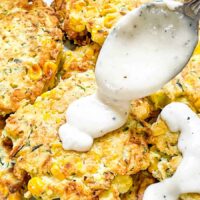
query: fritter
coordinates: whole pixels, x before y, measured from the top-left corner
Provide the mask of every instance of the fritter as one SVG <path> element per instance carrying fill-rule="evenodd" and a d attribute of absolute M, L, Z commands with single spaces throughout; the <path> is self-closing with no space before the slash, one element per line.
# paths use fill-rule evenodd
<path fill-rule="evenodd" d="M 198 45 L 196 50 L 190 61 L 185 69 L 178 76 L 163 87 L 163 89 L 152 95 L 150 98 L 153 102 L 156 109 L 161 109 L 167 104 L 174 101 L 183 102 L 187 104 L 194 112 L 199 113 L 200 109 L 200 78 L 199 80 L 200 72 L 200 52 L 199 50 L 200 46 Z M 172 133 L 168 128 L 164 121 L 159 118 L 155 121 L 157 122 L 152 123 L 151 128 L 149 142 L 152 146 L 150 150 L 150 162 L 151 164 L 148 170 L 149 170 L 156 179 L 161 180 L 172 176 L 176 170 L 182 158 L 180 152 L 178 151 L 177 144 L 179 136 L 179 133 Z M 200 194 L 185 194 L 180 197 L 181 200 L 196 199 L 194 200 L 200 199 Z"/>
<path fill-rule="evenodd" d="M 9 155 L 14 162 L 13 171 L 13 175 L 23 182 L 25 175 L 29 174 L 31 178 L 28 184 L 28 191 L 24 194 L 28 199 L 32 196 L 46 200 L 55 198 L 68 199 L 81 199 L 89 200 L 98 199 L 102 200 L 109 199 L 136 199 L 142 197 L 145 187 L 156 179 L 160 181 L 168 177 L 172 176 L 181 160 L 181 155 L 176 146 L 179 134 L 177 133 L 171 133 L 166 125 L 158 116 L 162 108 L 172 101 L 179 101 L 187 103 L 194 111 L 198 112 L 200 108 L 198 102 L 199 96 L 198 89 L 200 84 L 199 75 L 199 69 L 200 55 L 198 51 L 198 47 L 186 68 L 178 76 L 163 87 L 163 89 L 154 94 L 149 97 L 137 100 L 132 102 L 130 116 L 125 126 L 101 138 L 95 140 L 93 147 L 88 153 L 80 153 L 73 151 L 64 151 L 58 135 L 58 129 L 65 121 L 65 112 L 69 104 L 76 99 L 82 96 L 88 95 L 94 92 L 96 87 L 94 73 L 92 70 L 81 73 L 81 69 L 72 66 L 79 66 L 84 58 L 86 63 L 85 70 L 91 59 L 94 65 L 96 58 L 93 54 L 87 54 L 93 56 L 87 56 L 86 50 L 96 49 L 96 45 L 91 45 L 68 52 L 74 60 L 66 69 L 73 69 L 71 70 L 63 70 L 63 77 L 71 77 L 61 81 L 54 89 L 41 95 L 32 105 L 25 102 L 18 110 L 7 119 L 6 126 L 3 132 L 5 139 L 12 141 L 12 148 Z M 198 199 L 200 194 L 185 194 L 180 197 L 181 200 Z M 154 178 L 146 172 L 140 172 L 148 169 Z"/>
<path fill-rule="evenodd" d="M 11 140 L 5 139 L 2 134 L 2 128 L 0 131 L 0 137 L 1 135 L 0 142 L 0 199 L 3 200 L 21 200 L 24 192 L 25 190 L 26 181 L 25 180 L 27 176 L 25 175 L 24 174 L 24 179 L 20 180 L 15 176 L 14 175 L 13 171 L 14 161 L 9 158 L 9 151 L 11 150 L 12 146 Z"/>
<path fill-rule="evenodd" d="M 44 5 L 41 0 L 29 1 L 21 1 L 17 0 L 9 1 L 0 1 L 0 45 L 1 43 L 0 54 L 0 115 L 5 115 L 16 111 L 19 106 L 21 101 L 24 99 L 32 103 L 39 95 L 50 87 L 53 86 L 62 50 L 62 34 L 61 30 L 57 28 L 58 21 L 53 10 Z"/>
<path fill-rule="evenodd" d="M 109 32 L 110 28 L 124 15 L 133 9 L 148 1 L 149 0 L 100 0 L 96 1 L 92 0 L 67 0 L 69 1 L 63 0 L 54 0 L 52 5 L 56 12 L 60 21 L 61 26 L 64 31 L 69 39 L 74 41 L 78 44 L 84 45 L 90 42 L 90 40 L 102 45 Z"/>
<path fill-rule="evenodd" d="M 31 82 L 30 86 L 26 81 L 22 85 L 18 78 L 22 75 L 18 72 L 16 78 L 11 80 L 9 84 L 16 80 L 18 87 L 26 84 L 31 91 L 31 95 L 19 99 L 27 99 L 32 102 L 38 97 L 32 105 L 26 100 L 16 104 L 17 111 L 8 118 L 1 139 L 3 143 L 0 155 L 4 163 L 8 163 L 5 172 L 6 176 L 0 175 L 0 197 L 7 198 L 11 195 L 19 196 L 22 189 L 26 198 L 34 197 L 46 200 L 57 198 L 64 200 L 97 200 L 127 200 L 142 199 L 145 188 L 156 181 L 160 181 L 173 175 L 181 160 L 181 155 L 176 145 L 180 134 L 170 132 L 167 126 L 158 116 L 163 107 L 173 101 L 186 102 L 196 113 L 200 112 L 200 73 L 199 69 L 200 61 L 200 44 L 197 48 L 187 67 L 174 79 L 157 92 L 149 97 L 137 100 L 132 102 L 130 115 L 126 124 L 121 128 L 101 138 L 96 139 L 92 148 L 89 152 L 85 153 L 64 150 L 58 135 L 58 128 L 65 123 L 65 113 L 69 104 L 78 98 L 94 93 L 96 86 L 94 72 L 87 69 L 94 69 L 96 61 L 100 48 L 96 43 L 102 45 L 112 25 L 122 16 L 130 10 L 140 5 L 142 2 L 126 0 L 103 1 L 81 0 L 73 1 L 55 0 L 53 5 L 58 15 L 63 29 L 67 34 L 69 38 L 80 44 L 90 43 L 90 39 L 96 42 L 85 46 L 79 47 L 72 51 L 66 51 L 62 58 L 63 66 L 59 73 L 63 79 L 55 88 L 41 95 L 41 93 L 53 85 L 62 47 L 60 40 L 62 36 L 59 29 L 56 29 L 57 21 L 52 10 L 44 6 L 40 0 L 36 1 L 31 4 L 18 4 L 19 1 L 15 0 L 17 9 L 12 9 L 7 14 L 3 10 L 0 3 L 0 22 L 6 15 L 13 17 L 8 19 L 16 19 L 14 15 L 22 17 L 19 13 L 26 13 L 26 23 L 29 15 L 40 16 L 40 20 L 46 18 L 45 22 L 40 22 L 38 32 L 33 34 L 39 44 L 44 44 L 44 48 L 38 49 L 36 58 L 26 54 L 27 50 L 23 52 L 26 60 L 16 57 L 17 61 L 13 59 L 14 66 L 28 66 L 24 72 Z M 200 199 L 200 194 L 182 194 L 179 200 L 195 200 Z M 37 65 L 41 71 L 24 64 L 28 59 L 35 64 L 33 58 L 37 60 Z M 3 114 L 15 111 L 13 102 L 10 110 L 1 109 Z M 42 34 L 50 40 L 39 43 Z M 46 75 L 46 61 L 52 67 Z M 0 164 L 0 173 L 4 174 L 4 169 Z M 34 71 L 33 76 L 30 75 L 30 68 Z M 6 183 L 4 177 L 10 177 Z M 25 189 L 27 179 L 29 181 Z M 35 17 L 30 17 L 32 21 Z M 15 45 L 17 50 L 19 46 Z M 6 64 L 8 69 L 10 65 Z"/>
<path fill-rule="evenodd" d="M 63 79 L 65 79 L 71 76 L 71 73 L 78 72 L 83 72 L 88 70 L 89 69 L 94 69 L 96 64 L 96 61 L 100 50 L 100 46 L 99 45 L 95 43 L 90 43 L 92 44 L 84 45 L 86 46 L 77 47 L 73 50 L 68 50 L 64 53 L 63 54 L 63 64 L 60 73 Z"/>
<path fill-rule="evenodd" d="M 149 185 L 155 183 L 156 180 L 153 178 L 151 174 L 146 171 L 142 171 L 142 172 L 136 174 L 132 176 L 132 179 L 133 183 L 131 189 L 126 193 L 121 196 L 121 200 L 142 200 L 144 192 Z"/>
<path fill-rule="evenodd" d="M 58 134 L 58 129 L 65 121 L 65 112 L 69 104 L 76 99 L 82 96 L 88 95 L 94 92 L 96 87 L 94 75 L 93 71 L 90 70 L 85 72 L 72 74 L 70 78 L 63 80 L 52 90 L 41 95 L 37 99 L 33 105 L 29 104 L 20 107 L 15 114 L 12 114 L 7 120 L 3 135 L 12 140 L 13 146 L 10 156 L 15 160 L 14 171 L 14 175 L 23 179 L 23 174 L 26 172 L 32 177 L 28 184 L 28 191 L 25 196 L 29 197 L 32 195 L 46 200 L 60 197 L 62 199 L 79 199 L 80 197 L 84 200 L 103 198 L 105 191 L 115 187 L 115 196 L 119 195 L 128 191 L 132 183 L 130 175 L 146 169 L 149 165 L 148 146 L 147 147 L 146 136 L 147 129 L 143 123 L 135 120 L 133 116 L 130 114 L 128 122 L 120 129 L 101 138 L 96 139 L 92 148 L 88 153 L 81 153 L 73 151 L 65 151 L 62 147 Z M 117 189 L 116 185 L 122 184 L 123 189 Z"/>
<path fill-rule="evenodd" d="M 2 16 L 10 10 L 14 8 L 19 8 L 27 5 L 28 4 L 28 0 L 22 0 L 24 1 L 20 0 L 12 0 L 14 1 L 6 0 L 4 0 L 0 1 L 0 14 L 3 14 L 1 15 L 0 16 L 4 17 Z"/>

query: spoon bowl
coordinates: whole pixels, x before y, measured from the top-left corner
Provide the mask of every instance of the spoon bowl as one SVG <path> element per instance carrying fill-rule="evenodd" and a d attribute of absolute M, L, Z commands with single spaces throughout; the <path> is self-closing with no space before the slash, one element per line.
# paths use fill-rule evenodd
<path fill-rule="evenodd" d="M 198 21 L 186 14 L 189 4 L 185 5 L 171 1 L 167 2 L 156 2 L 144 5 L 132 11 L 125 16 L 113 27 L 102 48 L 96 66 L 96 77 L 100 92 L 105 95 L 107 94 L 114 99 L 119 100 L 130 100 L 140 98 L 148 95 L 158 90 L 166 83 L 174 77 L 184 68 L 191 56 L 197 43 L 198 37 L 198 33 L 197 29 Z"/>

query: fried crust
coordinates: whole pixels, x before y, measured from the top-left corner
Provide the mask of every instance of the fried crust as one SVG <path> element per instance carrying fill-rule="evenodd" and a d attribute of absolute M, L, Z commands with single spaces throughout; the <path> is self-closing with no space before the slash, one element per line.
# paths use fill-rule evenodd
<path fill-rule="evenodd" d="M 45 6 L 42 1 L 36 0 L 32 2 L 13 0 L 15 1 L 1 1 L 0 6 L 0 33 L 1 31 L 0 40 L 1 45 L 0 52 L 0 62 L 1 66 L 0 73 L 0 115 L 5 115 L 16 111 L 21 101 L 25 99 L 28 101 L 32 102 L 43 92 L 53 85 L 58 66 L 60 54 L 62 51 L 62 32 L 57 27 L 58 21 L 53 10 Z"/>
<path fill-rule="evenodd" d="M 83 45 L 88 44 L 91 40 L 101 45 L 102 45 L 110 30 L 113 25 L 123 16 L 130 11 L 139 6 L 148 0 L 100 0 L 96 1 L 92 0 L 54 0 L 52 6 L 56 11 L 58 17 L 62 28 L 65 33 L 70 40 L 74 40 L 78 44 Z"/>
<path fill-rule="evenodd" d="M 17 112 L 8 118 L 5 129 L 5 135 L 13 141 L 13 147 L 10 156 L 17 161 L 14 167 L 14 172 L 17 177 L 22 178 L 22 172 L 26 172 L 32 177 L 33 181 L 30 181 L 29 188 L 33 196 L 39 196 L 44 199 L 48 199 L 60 197 L 62 199 L 77 199 L 81 196 L 82 199 L 96 199 L 103 191 L 107 190 L 111 187 L 112 181 L 117 175 L 128 176 L 136 173 L 147 168 L 149 164 L 148 149 L 145 139 L 146 135 L 146 127 L 138 121 L 137 122 L 131 114 L 126 125 L 120 129 L 101 138 L 95 140 L 93 147 L 88 153 L 80 153 L 72 151 L 65 151 L 58 136 L 58 129 L 65 121 L 65 112 L 69 104 L 79 97 L 91 94 L 95 91 L 96 86 L 93 71 L 87 71 L 83 73 L 75 73 L 68 79 L 61 81 L 56 88 L 48 92 L 37 98 L 36 102 L 32 105 L 29 104 L 19 108 Z M 32 190 L 32 184 L 42 182 L 43 188 L 39 195 Z"/>
<path fill-rule="evenodd" d="M 173 175 L 181 160 L 181 155 L 177 148 L 178 133 L 171 133 L 166 125 L 158 116 L 162 108 L 169 103 L 175 101 L 186 102 L 197 114 L 200 110 L 199 93 L 200 84 L 199 79 L 199 70 L 200 54 L 196 51 L 187 67 L 177 77 L 167 84 L 159 91 L 149 97 L 132 102 L 131 111 L 127 124 L 120 129 L 96 140 L 91 150 L 86 153 L 79 153 L 72 151 L 64 151 L 58 136 L 58 129 L 65 121 L 65 111 L 70 103 L 82 96 L 88 95 L 94 92 L 96 87 L 93 71 L 87 71 L 87 69 L 93 69 L 95 64 L 99 49 L 98 45 L 94 44 L 78 48 L 74 51 L 68 51 L 69 55 L 65 55 L 64 67 L 61 71 L 62 77 L 67 79 L 60 82 L 56 88 L 39 96 L 33 105 L 25 103 L 20 106 L 19 110 L 8 118 L 6 126 L 4 130 L 4 143 L 10 141 L 12 147 L 8 152 L 11 159 L 16 163 L 13 167 L 12 172 L 13 179 L 9 184 L 13 184 L 16 180 L 22 183 L 25 178 L 27 173 L 31 176 L 25 196 L 30 198 L 32 196 L 46 200 L 56 198 L 78 200 L 78 199 L 89 200 L 103 200 L 107 199 L 117 200 L 142 199 L 145 188 L 150 184 L 154 183 L 156 179 L 160 181 Z M 61 22 L 65 21 L 66 14 L 65 5 L 62 1 L 55 1 L 54 6 L 57 10 L 57 14 L 62 15 Z M 200 199 L 200 195 L 196 194 L 184 194 L 179 197 L 182 200 Z M 73 39 L 78 43 L 83 44 L 87 43 L 84 37 L 89 34 L 84 32 L 82 39 L 78 33 Z M 97 52 L 93 55 L 87 54 L 87 50 Z M 100 41 L 104 41 L 105 37 L 100 35 Z M 141 172 L 147 168 L 151 175 L 147 172 Z"/>
<path fill-rule="evenodd" d="M 23 176 L 24 178 L 20 180 L 14 175 L 13 171 L 14 169 L 13 168 L 15 164 L 15 161 L 10 158 L 9 155 L 10 152 L 12 148 L 12 141 L 7 138 L 5 138 L 2 131 L 3 125 L 5 123 L 3 119 L 1 120 L 0 141 L 0 199 L 3 200 L 9 200 L 13 199 L 17 200 L 21 200 L 24 192 L 25 192 L 25 190 L 28 178 L 27 174 L 24 174 Z"/>
<path fill-rule="evenodd" d="M 99 45 L 95 43 L 90 43 L 92 44 L 84 45 L 86 46 L 77 47 L 73 50 L 67 50 L 63 55 L 63 63 L 62 68 L 60 73 L 63 79 L 69 78 L 74 72 L 83 72 L 91 69 L 94 70 L 99 52 L 100 52 L 100 47 Z"/>

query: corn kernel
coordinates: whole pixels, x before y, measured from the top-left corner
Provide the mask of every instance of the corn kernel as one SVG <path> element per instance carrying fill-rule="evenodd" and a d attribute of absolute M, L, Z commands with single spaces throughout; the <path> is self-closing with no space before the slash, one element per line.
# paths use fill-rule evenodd
<path fill-rule="evenodd" d="M 109 4 L 105 4 L 101 12 L 101 15 L 104 16 L 108 14 L 117 12 L 117 10 L 113 5 Z"/>
<path fill-rule="evenodd" d="M 194 104 L 198 111 L 200 110 L 200 99 L 198 99 Z"/>
<path fill-rule="evenodd" d="M 21 200 L 22 199 L 22 195 L 21 197 L 20 193 L 16 192 L 17 193 L 13 193 L 9 194 L 8 199 L 6 200 Z"/>
<path fill-rule="evenodd" d="M 158 160 L 154 159 L 150 161 L 152 162 L 151 163 L 148 169 L 150 173 L 154 173 L 153 172 L 158 170 Z"/>
<path fill-rule="evenodd" d="M 86 5 L 86 3 L 82 0 L 77 0 L 79 1 L 75 1 L 73 4 L 73 8 L 76 9 L 77 12 L 82 10 Z"/>
<path fill-rule="evenodd" d="M 82 172 L 83 166 L 83 165 L 82 161 L 78 161 L 76 164 L 76 169 L 80 172 Z"/>
<path fill-rule="evenodd" d="M 104 192 L 100 195 L 99 200 L 110 200 L 115 199 L 114 195 L 112 191 L 113 190 L 109 190 Z"/>
<path fill-rule="evenodd" d="M 49 39 L 45 38 L 46 39 L 42 39 L 41 42 L 43 46 L 48 46 L 53 42 Z"/>
<path fill-rule="evenodd" d="M 59 156 L 60 156 L 62 151 L 61 152 L 62 148 L 62 144 L 60 143 L 54 143 L 53 145 L 52 143 L 51 150 L 54 155 L 54 157 Z"/>
<path fill-rule="evenodd" d="M 107 28 L 111 28 L 113 26 L 117 19 L 118 15 L 114 13 L 115 14 L 107 14 L 104 19 L 104 26 Z"/>
<path fill-rule="evenodd" d="M 56 74 L 58 67 L 55 63 L 51 61 L 47 61 L 47 63 L 46 61 L 43 67 L 43 71 L 46 76 L 50 76 L 51 78 L 51 76 Z"/>
<path fill-rule="evenodd" d="M 91 37 L 92 35 L 92 40 L 97 43 L 101 45 L 102 45 L 106 37 L 107 33 L 105 35 L 105 32 L 103 30 L 99 29 L 95 29 L 97 28 L 93 29 L 92 28 Z"/>
<path fill-rule="evenodd" d="M 155 136 L 157 136 L 167 134 L 165 133 L 169 130 L 168 129 L 166 125 L 163 121 L 160 120 L 156 122 L 151 126 L 152 135 Z"/>
<path fill-rule="evenodd" d="M 0 185 L 0 194 L 3 196 L 7 196 L 9 192 L 7 187 L 5 185 L 1 184 Z"/>
<path fill-rule="evenodd" d="M 56 63 L 56 64 L 58 67 L 63 57 L 63 53 L 62 52 L 58 54 L 60 55 L 57 56 Z"/>
<path fill-rule="evenodd" d="M 44 121 L 49 121 L 47 120 L 51 119 L 51 115 L 49 113 L 45 113 L 43 116 Z"/>
<path fill-rule="evenodd" d="M 194 51 L 194 55 L 200 54 L 200 43 L 199 41 Z"/>
<path fill-rule="evenodd" d="M 49 96 L 49 92 L 46 92 L 42 94 L 41 97 L 43 98 L 47 98 Z"/>
<path fill-rule="evenodd" d="M 94 54 L 94 49 L 91 47 L 90 47 L 86 49 L 85 55 L 88 57 L 92 57 Z"/>
<path fill-rule="evenodd" d="M 60 168 L 59 165 L 58 165 L 55 163 L 54 163 L 51 168 L 51 172 L 53 176 L 60 180 L 64 180 L 65 178 L 64 174 L 62 173 Z"/>
<path fill-rule="evenodd" d="M 42 105 L 40 101 L 36 101 L 34 104 L 34 108 L 35 106 L 36 108 L 41 106 Z"/>
<path fill-rule="evenodd" d="M 59 118 L 57 118 L 56 121 L 57 124 L 60 124 L 61 123 L 61 119 Z"/>
<path fill-rule="evenodd" d="M 76 32 L 81 32 L 85 30 L 85 25 L 84 18 L 80 16 L 80 15 L 75 12 L 72 11 L 70 14 L 69 19 L 70 17 L 70 25 L 69 23 L 70 28 Z"/>
<path fill-rule="evenodd" d="M 125 176 L 121 175 L 117 175 L 119 176 L 116 176 L 112 183 L 113 187 L 118 188 L 116 189 L 120 192 L 118 193 L 122 193 L 122 194 L 127 192 L 130 188 L 132 185 L 133 184 L 132 179 L 130 176 L 124 175 Z"/>
<path fill-rule="evenodd" d="M 174 156 L 170 161 L 171 168 L 174 172 L 176 170 L 180 163 L 182 159 L 182 157 L 180 156 Z"/>
<path fill-rule="evenodd" d="M 100 16 L 99 15 L 98 8 L 94 6 L 87 6 L 87 10 L 85 12 L 84 16 L 87 18 L 92 18 Z"/>
<path fill-rule="evenodd" d="M 168 96 L 162 91 L 159 91 L 155 93 L 150 96 L 151 101 L 153 102 L 156 109 L 158 108 L 162 108 L 170 102 L 170 100 Z"/>
<path fill-rule="evenodd" d="M 31 65 L 33 66 L 28 69 L 28 73 L 29 77 L 33 80 L 38 80 L 42 78 L 42 71 L 39 65 L 33 64 L 35 65 Z"/>
<path fill-rule="evenodd" d="M 67 58 L 66 59 L 66 60 L 63 66 L 63 68 L 67 71 L 69 71 L 72 63 L 75 59 L 73 58 L 75 57 L 69 57 Z"/>
<path fill-rule="evenodd" d="M 65 52 L 64 56 L 67 58 L 73 56 L 73 52 L 69 50 Z"/>
<path fill-rule="evenodd" d="M 44 190 L 44 186 L 45 184 L 43 180 L 39 177 L 33 177 L 33 178 L 29 180 L 28 185 L 28 189 L 31 193 L 31 194 L 35 196 L 39 196 Z"/>

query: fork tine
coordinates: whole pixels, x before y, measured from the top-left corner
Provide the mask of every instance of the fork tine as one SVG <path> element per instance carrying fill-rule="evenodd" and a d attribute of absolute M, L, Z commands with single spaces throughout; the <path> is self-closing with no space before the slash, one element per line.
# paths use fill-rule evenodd
<path fill-rule="evenodd" d="M 200 0 L 194 0 L 190 1 L 186 3 L 184 3 L 183 8 L 183 10 L 184 14 L 191 18 L 195 20 L 199 20 L 200 16 Z"/>
<path fill-rule="evenodd" d="M 193 9 L 196 14 L 199 12 L 200 6 L 200 1 L 198 0 L 193 2 L 192 1 L 191 8 L 192 9 Z"/>

